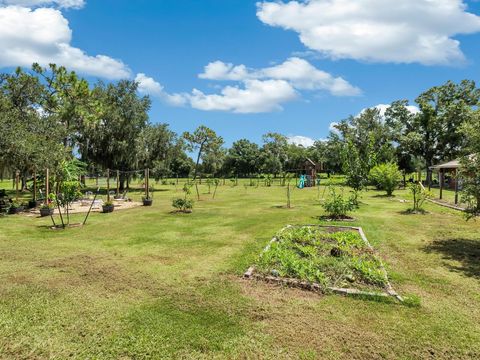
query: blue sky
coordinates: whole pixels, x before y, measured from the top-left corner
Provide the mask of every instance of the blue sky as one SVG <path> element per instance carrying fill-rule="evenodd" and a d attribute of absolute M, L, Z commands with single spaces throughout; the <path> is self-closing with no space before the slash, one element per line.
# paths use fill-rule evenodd
<path fill-rule="evenodd" d="M 274 131 L 290 136 L 303 136 L 318 140 L 328 135 L 330 123 L 360 112 L 363 108 L 389 103 L 397 99 L 413 99 L 422 91 L 449 80 L 478 79 L 480 55 L 479 48 L 480 16 L 480 3 L 475 1 L 447 0 L 395 0 L 359 0 L 353 5 L 347 0 L 282 2 L 265 1 L 263 6 L 249 0 L 0 0 L 0 45 L 4 49 L 15 48 L 12 54 L 0 55 L 0 65 L 6 70 L 33 62 L 62 62 L 90 79 L 114 80 L 123 77 L 142 79 L 144 92 L 151 95 L 153 103 L 150 115 L 153 122 L 167 122 L 175 132 L 189 131 L 202 124 L 212 127 L 230 144 L 237 139 L 246 138 L 259 142 L 263 133 Z M 289 72 L 288 65 L 300 66 L 308 74 L 299 80 Z M 233 94 L 221 94 L 225 87 L 233 88 Z M 204 66 L 221 60 L 207 72 Z"/>

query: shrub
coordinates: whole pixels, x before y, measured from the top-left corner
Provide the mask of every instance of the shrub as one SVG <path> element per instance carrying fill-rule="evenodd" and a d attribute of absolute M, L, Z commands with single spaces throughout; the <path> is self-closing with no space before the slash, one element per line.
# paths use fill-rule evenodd
<path fill-rule="evenodd" d="M 378 165 L 371 169 L 370 174 L 370 180 L 376 185 L 378 189 L 386 191 L 387 196 L 391 196 L 398 185 L 402 178 L 402 174 L 398 168 L 398 165 L 392 162 L 393 163 L 386 163 Z"/>
<path fill-rule="evenodd" d="M 186 182 L 183 188 L 184 196 L 185 197 L 174 199 L 172 202 L 172 206 L 182 212 L 191 212 L 193 208 L 193 200 L 188 199 L 187 196 L 191 194 L 191 184 L 187 183 Z"/>
<path fill-rule="evenodd" d="M 174 199 L 172 203 L 172 206 L 180 211 L 184 212 L 188 212 L 192 210 L 193 208 L 193 201 L 189 199 L 181 198 L 176 198 L 178 199 Z"/>
<path fill-rule="evenodd" d="M 462 168 L 460 173 L 462 184 L 462 202 L 466 204 L 466 209 L 464 215 L 467 221 L 480 215 L 480 153 L 478 153 L 463 157 L 461 161 Z M 457 178 L 457 181 L 461 180 Z"/>
<path fill-rule="evenodd" d="M 330 218 L 335 219 L 341 219 L 346 217 L 348 213 L 354 211 L 356 207 L 353 197 L 345 198 L 343 194 L 343 189 L 341 193 L 337 193 L 333 186 L 330 190 L 330 195 L 327 199 L 322 205 L 324 209 L 327 213 Z"/>
<path fill-rule="evenodd" d="M 13 208 L 18 208 L 22 207 L 22 203 L 20 201 L 14 200 L 12 202 L 11 200 L 10 207 Z"/>

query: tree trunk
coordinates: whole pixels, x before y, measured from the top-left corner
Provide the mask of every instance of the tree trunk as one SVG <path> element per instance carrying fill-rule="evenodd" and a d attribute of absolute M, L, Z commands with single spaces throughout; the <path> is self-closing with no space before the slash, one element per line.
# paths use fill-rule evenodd
<path fill-rule="evenodd" d="M 22 175 L 21 178 L 21 190 L 22 192 L 28 190 L 27 187 L 27 179 L 25 175 Z"/>
<path fill-rule="evenodd" d="M 125 173 L 121 172 L 119 178 L 119 189 L 122 193 L 126 188 L 130 187 L 128 185 L 128 177 Z"/>

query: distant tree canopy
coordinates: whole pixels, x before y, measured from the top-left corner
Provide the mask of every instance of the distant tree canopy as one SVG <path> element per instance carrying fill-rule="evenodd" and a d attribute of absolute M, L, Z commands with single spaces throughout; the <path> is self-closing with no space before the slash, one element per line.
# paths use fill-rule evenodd
<path fill-rule="evenodd" d="M 284 135 L 272 132 L 263 135 L 260 145 L 245 139 L 236 140 L 230 147 L 224 147 L 224 140 L 213 130 L 201 125 L 192 133 L 186 132 L 179 136 L 169 129 L 169 125 L 150 121 L 148 113 L 151 105 L 150 98 L 138 94 L 138 84 L 130 79 L 106 84 L 101 82 L 91 83 L 62 67 L 54 65 L 44 68 L 34 64 L 30 72 L 20 69 L 0 75 L 0 177 L 19 169 L 24 180 L 34 172 L 48 167 L 54 172 L 64 162 L 78 157 L 90 169 L 100 172 L 108 169 L 125 171 L 121 176 L 121 188 L 125 184 L 127 170 L 149 168 L 156 179 L 172 176 L 226 176 L 245 177 L 266 174 L 283 177 L 287 172 L 298 172 L 307 157 L 322 164 L 326 170 L 346 174 L 348 184 L 358 190 L 366 185 L 372 168 L 379 164 L 396 163 L 404 174 L 470 153 L 478 153 L 478 107 L 480 92 L 473 81 L 451 82 L 430 89 L 419 95 L 415 101 L 418 111 L 413 111 L 407 100 L 394 101 L 384 113 L 377 108 L 367 109 L 336 124 L 326 139 L 318 140 L 310 148 L 294 144 Z"/>

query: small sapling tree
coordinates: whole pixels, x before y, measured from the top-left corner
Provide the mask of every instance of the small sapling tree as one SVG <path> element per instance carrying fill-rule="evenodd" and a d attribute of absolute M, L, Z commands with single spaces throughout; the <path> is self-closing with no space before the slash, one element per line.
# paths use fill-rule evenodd
<path fill-rule="evenodd" d="M 191 184 L 187 182 L 182 189 L 184 193 L 184 197 L 182 198 L 177 198 L 172 201 L 172 205 L 177 211 L 185 213 L 189 213 L 192 212 L 193 208 L 193 200 L 187 198 L 191 193 Z"/>
<path fill-rule="evenodd" d="M 370 172 L 370 178 L 372 182 L 376 185 L 378 189 L 386 191 L 387 196 L 392 196 L 393 192 L 397 187 L 402 178 L 402 174 L 399 169 L 397 164 L 393 163 L 383 163 L 385 164 L 380 164 L 372 168 Z"/>
<path fill-rule="evenodd" d="M 212 178 L 208 178 L 207 177 L 206 184 L 208 188 L 208 194 L 211 194 L 211 188 L 214 182 Z"/>
<path fill-rule="evenodd" d="M 224 142 L 222 138 L 218 136 L 214 131 L 204 126 L 199 126 L 193 133 L 185 132 L 183 136 L 187 143 L 187 149 L 190 151 L 198 151 L 194 172 L 193 178 L 194 182 L 197 178 L 200 160 L 213 153 L 217 153 L 223 144 Z M 198 190 L 198 186 L 195 182 L 198 200 L 200 200 L 200 195 Z"/>
<path fill-rule="evenodd" d="M 431 197 L 431 194 L 419 183 L 414 182 L 408 185 L 410 191 L 412 195 L 413 201 L 413 208 L 409 209 L 408 212 L 416 214 L 421 213 L 425 213 L 425 210 L 423 209 L 423 205 L 426 200 Z"/>
<path fill-rule="evenodd" d="M 322 205 L 322 206 L 327 213 L 329 219 L 339 220 L 348 218 L 348 213 L 356 210 L 355 202 L 352 196 L 348 198 L 344 197 L 343 188 L 340 193 L 336 191 L 335 187 L 330 187 L 330 192 L 329 196 Z"/>
<path fill-rule="evenodd" d="M 215 186 L 214 191 L 212 197 L 212 199 L 215 199 L 216 194 L 218 187 L 220 183 L 220 180 L 216 178 L 214 179 L 213 180 Z"/>

